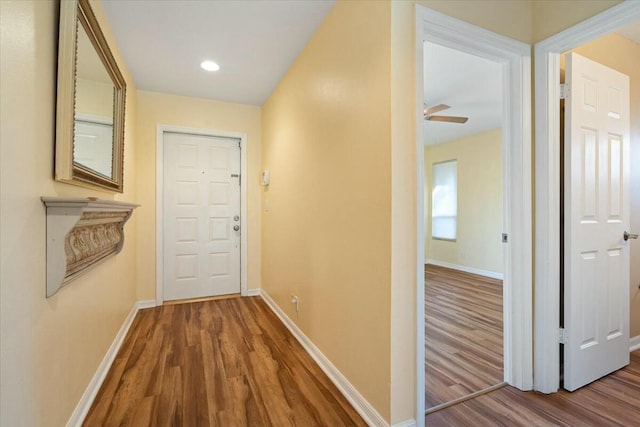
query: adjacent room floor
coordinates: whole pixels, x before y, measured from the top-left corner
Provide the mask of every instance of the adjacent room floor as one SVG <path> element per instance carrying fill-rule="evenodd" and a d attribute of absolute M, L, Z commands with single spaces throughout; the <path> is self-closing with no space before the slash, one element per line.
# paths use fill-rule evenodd
<path fill-rule="evenodd" d="M 278 426 L 365 426 L 364 421 L 259 296 L 161 306 L 139 312 L 101 388 L 85 421 L 85 426 Z"/>
<path fill-rule="evenodd" d="M 506 387 L 431 414 L 426 417 L 427 426 L 491 426 L 506 425 L 514 427 L 545 426 L 591 426 L 595 427 L 610 426 L 640 426 L 640 351 L 636 351 L 631 354 L 631 363 L 625 368 L 573 392 L 562 391 L 549 395 L 532 392 L 523 392 L 511 387 Z"/>
<path fill-rule="evenodd" d="M 425 399 L 427 409 L 485 389 L 503 382 L 503 328 L 502 281 L 433 265 L 427 263 L 425 270 Z"/>

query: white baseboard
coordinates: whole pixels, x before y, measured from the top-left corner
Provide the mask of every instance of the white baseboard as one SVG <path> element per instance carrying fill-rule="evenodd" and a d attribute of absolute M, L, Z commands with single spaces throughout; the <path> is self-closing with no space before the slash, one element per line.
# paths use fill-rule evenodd
<path fill-rule="evenodd" d="M 437 260 L 431 259 L 425 260 L 425 264 L 432 264 L 438 266 L 444 267 L 461 271 L 474 274 L 480 275 L 486 277 L 502 280 L 504 280 L 504 274 L 502 273 L 465 266 L 455 264 Z"/>
<path fill-rule="evenodd" d="M 135 302 L 121 327 L 92 378 L 79 402 L 67 423 L 67 427 L 80 427 L 89 411 L 94 400 L 118 352 L 137 313 L 141 309 L 155 307 L 156 303 L 154 299 Z"/>
<path fill-rule="evenodd" d="M 257 296 L 261 295 L 261 289 L 257 288 L 259 289 L 248 289 L 247 291 L 247 295 L 245 296 Z"/>
<path fill-rule="evenodd" d="M 136 307 L 137 305 L 138 310 L 156 307 L 157 305 L 156 301 L 154 300 L 141 300 L 136 302 Z"/>
<path fill-rule="evenodd" d="M 631 338 L 630 341 L 630 352 L 637 351 L 635 350 L 640 350 L 640 335 L 638 335 L 636 336 Z"/>
<path fill-rule="evenodd" d="M 271 298 L 263 289 L 261 293 L 264 300 L 270 308 L 299 342 L 305 350 L 314 360 L 370 427 L 388 427 L 389 425 L 382 417 L 344 376 L 285 313 Z M 398 425 L 404 427 L 404 423 Z"/>
<path fill-rule="evenodd" d="M 415 427 L 417 424 L 415 420 L 411 419 L 412 420 L 407 420 L 397 423 L 394 424 L 390 427 Z"/>

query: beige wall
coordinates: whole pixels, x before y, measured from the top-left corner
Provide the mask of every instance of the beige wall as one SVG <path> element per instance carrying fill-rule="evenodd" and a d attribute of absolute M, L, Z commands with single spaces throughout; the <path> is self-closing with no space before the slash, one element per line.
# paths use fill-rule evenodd
<path fill-rule="evenodd" d="M 114 88 L 112 84 L 104 83 L 95 81 L 80 79 L 76 79 L 76 92 L 75 96 L 76 108 L 76 113 L 88 114 L 111 118 L 113 116 Z"/>
<path fill-rule="evenodd" d="M 533 26 L 532 15 L 532 3 L 536 3 L 538 0 L 455 0 L 418 0 L 414 2 L 426 7 L 480 27 L 525 43 L 531 43 Z"/>
<path fill-rule="evenodd" d="M 503 246 L 500 240 L 503 217 L 502 147 L 500 128 L 490 131 L 442 144 L 425 147 L 425 242 L 426 258 L 466 267 L 499 273 L 503 273 Z M 457 159 L 458 216 L 457 221 L 457 241 L 444 241 L 431 238 L 431 187 L 433 163 Z"/>
<path fill-rule="evenodd" d="M 620 3 L 623 0 L 476 0 L 418 0 L 414 2 L 453 17 L 525 43 L 536 43 Z"/>
<path fill-rule="evenodd" d="M 263 107 L 263 164 L 271 173 L 271 183 L 262 196 L 264 203 L 269 205 L 269 211 L 263 213 L 263 288 L 385 419 L 389 420 L 390 312 L 390 226 L 391 222 L 390 177 L 390 2 L 362 1 L 358 2 L 338 2 Z M 294 312 L 290 299 L 292 293 L 300 296 L 299 313 Z"/>
<path fill-rule="evenodd" d="M 630 77 L 631 104 L 631 186 L 630 190 L 631 198 L 631 231 L 640 230 L 640 168 L 636 165 L 640 165 L 640 45 L 616 34 L 611 34 L 577 48 L 574 52 L 622 72 Z M 631 314 L 630 333 L 632 337 L 640 335 L 640 241 L 631 241 L 631 281 L 630 286 Z"/>
<path fill-rule="evenodd" d="M 248 201 L 247 205 L 248 213 L 247 230 L 248 236 L 248 289 L 256 289 L 261 287 L 261 193 L 260 178 L 262 158 L 261 111 L 260 107 L 143 91 L 138 91 L 137 140 L 140 160 L 137 165 L 139 202 L 143 205 L 136 211 L 139 216 L 138 273 L 138 299 L 156 299 L 156 196 L 156 151 L 157 125 L 168 125 L 210 130 L 246 133 L 247 137 Z"/>
<path fill-rule="evenodd" d="M 570 27 L 620 3 L 623 0 L 535 0 L 532 2 L 533 20 L 533 26 L 531 42 L 536 43 L 554 35 Z"/>
<path fill-rule="evenodd" d="M 1 361 L 0 426 L 60 426 L 66 423 L 136 299 L 136 232 L 138 217 L 136 211 L 125 227 L 126 239 L 123 251 L 63 288 L 53 297 L 45 298 L 46 263 L 45 211 L 40 196 L 98 197 L 136 202 L 136 181 L 135 177 L 136 145 L 132 125 L 135 121 L 136 103 L 135 89 L 108 28 L 103 28 L 128 83 L 125 147 L 124 194 L 117 194 L 95 191 L 53 181 L 53 167 L 58 3 L 51 1 L 1 1 L 0 6 L 1 34 L 0 141 L 1 145 L 0 270 Z M 94 5 L 96 13 L 104 26 L 104 16 L 99 5 Z"/>

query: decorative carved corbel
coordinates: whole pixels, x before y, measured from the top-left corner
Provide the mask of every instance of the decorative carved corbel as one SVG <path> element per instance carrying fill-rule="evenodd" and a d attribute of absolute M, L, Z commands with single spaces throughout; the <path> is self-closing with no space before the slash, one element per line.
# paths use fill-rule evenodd
<path fill-rule="evenodd" d="M 99 263 L 120 252 L 124 243 L 124 225 L 138 204 L 93 198 L 71 198 L 41 197 L 46 207 L 47 221 L 47 275 L 46 296 L 49 297 L 55 294 L 60 288 Z"/>

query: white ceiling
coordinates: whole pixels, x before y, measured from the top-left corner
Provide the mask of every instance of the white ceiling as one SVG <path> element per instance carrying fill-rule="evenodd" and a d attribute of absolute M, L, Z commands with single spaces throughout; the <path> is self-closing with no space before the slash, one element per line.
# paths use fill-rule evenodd
<path fill-rule="evenodd" d="M 224 0 L 208 1 L 178 0 L 103 0 L 103 6 L 121 51 L 138 89 L 220 100 L 260 106 L 265 102 L 334 4 L 336 0 L 306 0 L 302 1 L 276 0 L 232 1 Z M 205 58 L 220 64 L 220 72 L 209 73 L 202 70 L 199 65 Z"/>
<path fill-rule="evenodd" d="M 121 51 L 138 89 L 255 105 L 264 103 L 335 3 L 334 0 L 104 0 L 103 5 Z M 430 106 L 442 103 L 453 107 L 435 114 L 470 117 L 467 123 L 460 124 L 425 121 L 425 144 L 438 144 L 496 128 L 501 125 L 502 103 L 502 83 L 501 66 L 494 62 L 432 43 L 424 42 L 425 103 Z M 640 43 L 640 22 L 617 31 L 621 35 Z M 212 73 L 203 72 L 199 65 L 205 59 L 215 60 L 222 70 Z"/>
<path fill-rule="evenodd" d="M 424 97 L 427 107 L 443 103 L 452 107 L 434 114 L 441 115 L 464 116 L 470 119 L 464 124 L 425 121 L 425 145 L 433 145 L 442 143 L 501 127 L 502 107 L 502 66 L 498 63 L 433 43 L 424 42 Z"/>

